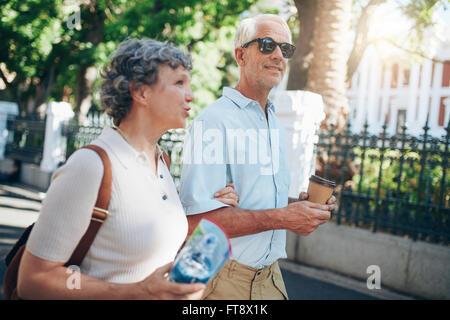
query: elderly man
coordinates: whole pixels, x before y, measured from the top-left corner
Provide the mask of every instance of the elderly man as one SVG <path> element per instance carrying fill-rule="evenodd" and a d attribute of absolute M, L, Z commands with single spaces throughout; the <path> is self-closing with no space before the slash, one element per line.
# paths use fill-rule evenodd
<path fill-rule="evenodd" d="M 334 209 L 335 197 L 330 198 L 326 206 L 302 200 L 288 205 L 288 194 L 290 178 L 286 150 L 284 128 L 275 115 L 275 107 L 268 99 L 269 91 L 281 82 L 287 66 L 287 60 L 293 55 L 295 48 L 291 43 L 291 33 L 285 21 L 274 15 L 260 15 L 242 21 L 237 31 L 235 41 L 235 58 L 240 68 L 240 79 L 235 88 L 224 88 L 222 97 L 203 110 L 193 123 L 185 145 L 185 152 L 180 190 L 180 196 L 188 217 L 190 234 L 202 218 L 208 218 L 218 223 L 231 239 L 232 257 L 221 270 L 208 284 L 204 295 L 204 299 L 284 299 L 288 298 L 277 260 L 285 257 L 286 229 L 305 236 L 330 219 L 330 211 Z M 232 182 L 240 201 L 237 209 L 214 200 L 215 191 Z M 305 200 L 307 195 L 300 195 Z"/>

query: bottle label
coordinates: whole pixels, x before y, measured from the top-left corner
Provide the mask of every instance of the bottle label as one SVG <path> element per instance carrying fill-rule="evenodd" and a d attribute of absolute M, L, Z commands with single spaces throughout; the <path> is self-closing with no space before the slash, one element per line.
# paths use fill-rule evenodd
<path fill-rule="evenodd" d="M 210 220 L 206 219 L 202 219 L 186 243 L 176 256 L 173 267 L 169 274 L 169 279 L 174 282 L 185 283 L 201 282 L 206 284 L 222 267 L 231 255 L 231 247 L 229 239 L 226 234 L 217 224 Z"/>

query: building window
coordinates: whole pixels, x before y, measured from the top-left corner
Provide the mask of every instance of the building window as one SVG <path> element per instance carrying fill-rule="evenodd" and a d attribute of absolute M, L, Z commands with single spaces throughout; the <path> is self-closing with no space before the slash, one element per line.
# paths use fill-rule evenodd
<path fill-rule="evenodd" d="M 444 62 L 443 67 L 442 83 L 442 87 L 449 87 L 450 85 L 450 60 L 448 60 Z"/>
<path fill-rule="evenodd" d="M 403 72 L 403 79 L 402 84 L 403 86 L 407 86 L 409 85 L 410 75 L 410 69 L 404 69 Z"/>
<path fill-rule="evenodd" d="M 398 77 L 399 66 L 396 62 L 392 67 L 391 85 L 391 88 L 395 88 L 397 87 Z"/>

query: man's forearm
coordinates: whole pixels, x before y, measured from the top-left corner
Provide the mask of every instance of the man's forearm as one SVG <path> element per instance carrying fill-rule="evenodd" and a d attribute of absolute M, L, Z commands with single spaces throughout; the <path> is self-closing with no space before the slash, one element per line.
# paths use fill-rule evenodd
<path fill-rule="evenodd" d="M 254 234 L 270 230 L 279 229 L 283 229 L 282 220 L 279 209 L 255 210 L 248 210 L 232 207 L 224 207 L 217 209 L 200 214 L 190 215 L 188 217 L 189 226 L 188 237 L 190 236 L 202 218 L 207 218 L 219 224 L 222 229 L 224 229 L 228 236 L 232 238 Z"/>

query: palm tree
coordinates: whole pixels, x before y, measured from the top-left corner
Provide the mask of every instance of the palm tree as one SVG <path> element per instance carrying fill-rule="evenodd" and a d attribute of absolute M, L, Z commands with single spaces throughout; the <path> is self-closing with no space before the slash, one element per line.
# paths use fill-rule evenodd
<path fill-rule="evenodd" d="M 346 37 L 350 29 L 351 10 L 352 0 L 317 0 L 317 11 L 314 34 L 313 47 L 313 58 L 308 75 L 307 86 L 307 90 L 321 94 L 324 102 L 326 117 L 321 126 L 328 129 L 330 122 L 334 124 L 337 130 L 343 129 L 345 126 L 349 108 L 346 93 L 347 58 L 348 56 L 346 48 Z"/>

